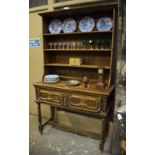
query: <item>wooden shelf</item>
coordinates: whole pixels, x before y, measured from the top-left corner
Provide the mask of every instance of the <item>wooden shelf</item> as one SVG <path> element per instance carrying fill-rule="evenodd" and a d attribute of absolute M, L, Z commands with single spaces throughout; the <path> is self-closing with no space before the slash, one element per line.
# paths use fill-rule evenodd
<path fill-rule="evenodd" d="M 82 68 L 95 69 L 102 68 L 106 69 L 110 69 L 110 66 L 104 66 L 90 65 L 84 65 L 76 66 L 67 64 L 57 63 L 47 63 L 49 64 L 45 64 L 45 66 L 49 66 L 50 68 L 50 66 L 61 67 L 69 67 L 73 68 L 71 67 L 76 68 Z"/>
<path fill-rule="evenodd" d="M 86 52 L 100 52 L 111 51 L 111 49 L 44 49 L 44 51 L 70 51 L 81 52 L 79 51 Z"/>
<path fill-rule="evenodd" d="M 91 11 L 91 14 L 95 14 L 97 12 L 102 12 L 106 10 L 112 10 L 114 8 L 118 8 L 118 2 L 110 2 L 112 3 L 103 4 L 97 5 L 99 4 L 94 4 L 91 6 L 80 6 L 68 9 L 62 9 L 51 11 L 51 10 L 44 12 L 39 13 L 39 15 L 46 18 L 46 17 L 51 18 L 65 17 L 72 16 L 82 15 L 81 16 L 88 14 L 88 9 L 90 13 Z M 64 5 L 66 4 L 66 2 L 58 2 Z M 54 7 L 59 4 L 54 4 L 53 7 Z M 71 3 L 72 2 L 67 2 L 67 3 Z"/>
<path fill-rule="evenodd" d="M 65 35 L 63 36 L 68 35 L 77 35 L 90 34 L 101 34 L 108 33 L 112 33 L 112 30 L 108 30 L 110 31 L 97 31 L 85 32 L 81 32 L 67 33 L 63 33 L 55 34 L 45 33 L 42 35 L 47 36 L 61 36 Z"/>

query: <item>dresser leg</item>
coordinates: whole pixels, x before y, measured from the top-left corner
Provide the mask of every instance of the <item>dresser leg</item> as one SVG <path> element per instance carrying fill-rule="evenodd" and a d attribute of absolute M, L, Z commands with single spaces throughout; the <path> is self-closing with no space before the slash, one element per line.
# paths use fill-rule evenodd
<path fill-rule="evenodd" d="M 42 134 L 43 130 L 42 121 L 41 108 L 41 104 L 40 103 L 36 103 L 38 104 L 38 120 L 39 124 L 38 128 L 41 134 Z"/>
<path fill-rule="evenodd" d="M 104 140 L 100 140 L 99 148 L 102 153 L 104 149 L 104 142 L 105 144 Z"/>
<path fill-rule="evenodd" d="M 50 106 L 51 116 L 51 122 L 54 123 L 54 107 L 52 106 Z M 53 126 L 53 125 L 52 124 L 52 126 Z"/>
<path fill-rule="evenodd" d="M 55 125 L 56 123 L 57 125 L 58 120 L 57 119 L 57 109 L 58 108 L 54 107 L 54 120 L 53 120 Z"/>
<path fill-rule="evenodd" d="M 100 151 L 103 152 L 104 149 L 105 137 L 106 132 L 105 134 L 106 123 L 106 119 L 102 119 L 101 122 L 102 120 L 102 125 L 101 134 L 101 138 L 99 146 Z"/>

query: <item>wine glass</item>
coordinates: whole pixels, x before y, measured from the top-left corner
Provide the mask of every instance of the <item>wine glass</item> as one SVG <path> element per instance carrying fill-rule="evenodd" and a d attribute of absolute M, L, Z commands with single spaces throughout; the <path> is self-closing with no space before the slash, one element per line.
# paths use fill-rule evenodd
<path fill-rule="evenodd" d="M 96 49 L 100 49 L 101 47 L 100 41 L 101 40 L 97 39 L 95 41 L 95 47 Z"/>
<path fill-rule="evenodd" d="M 89 41 L 89 48 L 92 49 L 93 49 L 93 40 L 89 40 L 88 43 Z"/>
<path fill-rule="evenodd" d="M 105 40 L 103 38 L 101 41 L 100 39 L 101 45 L 101 49 L 105 49 Z"/>
<path fill-rule="evenodd" d="M 52 49 L 53 42 L 49 42 L 48 44 L 50 49 Z"/>
<path fill-rule="evenodd" d="M 53 47 L 55 50 L 57 45 L 56 42 L 53 42 Z"/>

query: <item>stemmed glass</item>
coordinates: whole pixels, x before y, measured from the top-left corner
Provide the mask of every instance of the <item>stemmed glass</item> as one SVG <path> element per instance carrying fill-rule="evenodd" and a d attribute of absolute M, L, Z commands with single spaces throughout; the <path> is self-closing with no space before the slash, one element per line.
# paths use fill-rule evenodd
<path fill-rule="evenodd" d="M 67 43 L 66 40 L 63 44 L 63 49 L 67 49 Z"/>
<path fill-rule="evenodd" d="M 89 42 L 89 48 L 92 49 L 93 49 L 93 45 L 94 41 L 92 40 L 87 41 Z"/>
<path fill-rule="evenodd" d="M 87 49 L 88 47 L 88 40 L 84 40 L 83 45 L 84 43 L 84 49 Z"/>
<path fill-rule="evenodd" d="M 69 49 L 70 49 L 70 42 L 68 40 L 66 43 L 66 48 Z"/>
<path fill-rule="evenodd" d="M 79 41 L 77 39 L 75 45 L 76 49 L 79 49 Z"/>
<path fill-rule="evenodd" d="M 101 40 L 97 39 L 95 41 L 95 49 L 100 49 L 101 47 L 100 41 Z"/>
<path fill-rule="evenodd" d="M 101 45 L 101 49 L 105 49 L 105 40 L 103 39 L 101 40 L 100 41 Z"/>
<path fill-rule="evenodd" d="M 70 44 L 70 48 L 72 49 L 76 48 L 74 46 L 74 41 L 71 41 Z"/>
<path fill-rule="evenodd" d="M 79 39 L 78 44 L 79 47 L 77 48 L 82 49 L 82 43 Z"/>
<path fill-rule="evenodd" d="M 48 44 L 50 49 L 52 49 L 53 43 L 54 42 L 49 42 Z"/>
<path fill-rule="evenodd" d="M 63 49 L 63 42 L 59 41 L 61 42 L 58 42 L 58 49 Z"/>
<path fill-rule="evenodd" d="M 57 43 L 55 42 L 53 42 L 53 48 L 56 49 L 57 47 Z"/>
<path fill-rule="evenodd" d="M 76 43 L 77 42 L 73 41 L 72 44 L 73 49 L 75 49 Z"/>

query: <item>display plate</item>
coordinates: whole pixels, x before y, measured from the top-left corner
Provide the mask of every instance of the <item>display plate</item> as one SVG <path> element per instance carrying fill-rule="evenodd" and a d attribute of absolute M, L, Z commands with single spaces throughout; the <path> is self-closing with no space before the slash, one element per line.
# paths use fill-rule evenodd
<path fill-rule="evenodd" d="M 76 28 L 77 28 L 77 24 L 75 20 L 72 18 L 66 18 L 63 23 L 62 25 L 62 29 L 64 33 L 70 33 L 75 32 Z"/>
<path fill-rule="evenodd" d="M 111 30 L 113 25 L 112 18 L 108 17 L 102 17 L 98 19 L 96 26 L 97 30 L 102 31 L 106 31 Z"/>
<path fill-rule="evenodd" d="M 91 17 L 87 16 L 81 19 L 79 24 L 79 28 L 81 32 L 90 32 L 94 29 L 95 23 L 94 19 Z"/>
<path fill-rule="evenodd" d="M 61 32 L 62 28 L 62 22 L 58 19 L 54 19 L 50 22 L 49 27 L 49 32 L 52 34 L 57 34 Z"/>

